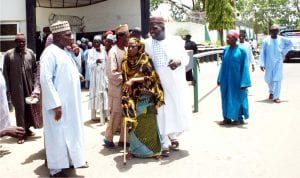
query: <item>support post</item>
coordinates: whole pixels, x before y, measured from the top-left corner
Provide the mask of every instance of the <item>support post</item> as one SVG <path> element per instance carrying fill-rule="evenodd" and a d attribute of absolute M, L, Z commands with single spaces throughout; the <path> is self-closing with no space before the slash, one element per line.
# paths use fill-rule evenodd
<path fill-rule="evenodd" d="M 27 44 L 28 48 L 32 49 L 35 53 L 36 51 L 36 10 L 35 8 L 36 4 L 36 0 L 26 0 L 26 16 L 27 34 Z"/>
<path fill-rule="evenodd" d="M 193 57 L 193 65 L 194 81 L 194 112 L 198 112 L 198 59 L 197 57 Z"/>

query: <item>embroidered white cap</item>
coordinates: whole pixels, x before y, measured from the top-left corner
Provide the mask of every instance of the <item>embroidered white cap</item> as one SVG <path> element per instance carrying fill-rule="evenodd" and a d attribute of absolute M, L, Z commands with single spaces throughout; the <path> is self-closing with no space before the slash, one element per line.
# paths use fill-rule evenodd
<path fill-rule="evenodd" d="M 67 31 L 71 30 L 70 26 L 68 21 L 58 21 L 54 23 L 50 26 L 50 29 L 52 33 L 57 33 L 65 31 Z"/>

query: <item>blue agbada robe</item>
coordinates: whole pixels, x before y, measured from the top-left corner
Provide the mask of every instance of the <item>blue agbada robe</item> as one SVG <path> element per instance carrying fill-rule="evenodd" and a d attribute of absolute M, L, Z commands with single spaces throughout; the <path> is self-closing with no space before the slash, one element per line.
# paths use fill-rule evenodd
<path fill-rule="evenodd" d="M 249 69 L 249 64 L 247 56 L 247 53 L 244 48 L 238 46 L 234 48 L 228 46 L 224 49 L 222 63 L 219 73 L 218 78 L 218 83 L 220 84 L 220 88 L 222 100 L 223 117 L 231 120 L 248 119 L 249 117 L 248 93 L 247 88 L 251 86 L 251 83 Z M 244 87 L 246 89 L 240 89 Z"/>

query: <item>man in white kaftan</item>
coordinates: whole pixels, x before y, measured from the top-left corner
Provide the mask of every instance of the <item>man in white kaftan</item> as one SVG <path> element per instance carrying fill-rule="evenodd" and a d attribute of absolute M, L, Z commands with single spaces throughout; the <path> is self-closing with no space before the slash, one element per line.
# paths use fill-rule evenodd
<path fill-rule="evenodd" d="M 94 43 L 94 47 L 88 52 L 88 57 L 87 61 L 88 67 L 90 71 L 90 77 L 89 100 L 89 109 L 91 109 L 91 120 L 95 121 L 99 121 L 96 117 L 97 110 L 98 111 L 100 112 L 100 122 L 103 126 L 105 124 L 105 120 L 108 116 L 108 94 L 107 96 L 108 80 L 106 74 L 106 63 L 107 59 L 106 56 L 107 56 L 104 48 L 101 48 L 101 36 L 97 35 L 95 35 L 93 43 Z"/>
<path fill-rule="evenodd" d="M 277 25 L 272 25 L 270 31 L 270 37 L 268 37 L 263 41 L 260 55 L 260 66 L 262 71 L 265 71 L 265 80 L 268 85 L 269 89 L 269 99 L 274 99 L 272 100 L 276 103 L 280 103 L 279 96 L 280 98 L 281 85 L 281 81 L 283 77 L 283 60 L 288 51 L 290 50 L 292 46 L 292 42 L 288 39 L 278 35 L 279 30 L 279 26 Z"/>
<path fill-rule="evenodd" d="M 10 126 L 11 126 L 10 118 L 9 114 L 8 101 L 7 103 L 6 87 L 5 80 L 3 76 L 2 72 L 0 72 L 0 129 L 6 128 Z"/>
<path fill-rule="evenodd" d="M 246 32 L 244 31 L 240 31 L 239 38 L 239 45 L 241 46 L 245 49 L 247 53 L 247 57 L 249 62 L 249 67 L 251 64 L 252 72 L 256 71 L 255 70 L 255 64 L 254 57 L 252 52 L 252 48 L 250 44 L 246 41 L 245 40 Z"/>
<path fill-rule="evenodd" d="M 43 108 L 44 134 L 47 159 L 47 163 L 51 176 L 64 176 L 62 169 L 74 166 L 75 168 L 84 166 L 86 163 L 84 150 L 84 138 L 83 117 L 82 112 L 79 73 L 76 65 L 70 56 L 64 51 L 64 47 L 69 44 L 71 37 L 71 32 L 67 21 L 63 21 L 52 24 L 50 28 L 53 34 L 53 44 L 52 44 L 46 48 L 41 57 L 40 67 L 40 78 L 43 102 L 42 104 Z"/>
<path fill-rule="evenodd" d="M 185 66 L 189 63 L 189 58 L 184 48 L 184 41 L 180 39 L 180 37 L 165 36 L 165 32 L 163 19 L 160 17 L 152 17 L 150 20 L 150 33 L 152 37 L 145 40 L 145 50 L 153 61 L 155 69 L 159 75 L 163 89 L 165 98 L 165 104 L 158 109 L 158 123 L 163 145 L 163 150 L 167 150 L 170 144 L 170 139 L 173 146 L 172 141 L 175 141 L 177 136 L 184 131 L 189 129 L 190 121 L 192 117 L 192 107 L 188 96 L 188 86 L 185 75 Z M 177 146 L 173 145 L 178 148 L 178 143 L 176 140 Z"/>
<path fill-rule="evenodd" d="M 2 72 L 0 72 L 0 138 L 4 136 L 9 136 L 17 138 L 23 138 L 25 134 L 25 130 L 21 127 L 19 127 L 11 126 L 10 118 L 6 92 L 6 87 L 5 80 L 3 76 Z"/>

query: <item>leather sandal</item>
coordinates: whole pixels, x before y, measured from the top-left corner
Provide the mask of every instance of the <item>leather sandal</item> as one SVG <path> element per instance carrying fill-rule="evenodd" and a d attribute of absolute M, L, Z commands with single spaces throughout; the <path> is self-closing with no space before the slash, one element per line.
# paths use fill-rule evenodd
<path fill-rule="evenodd" d="M 162 149 L 161 156 L 165 157 L 169 157 L 170 152 L 169 149 L 164 149 L 163 151 Z"/>
<path fill-rule="evenodd" d="M 133 159 L 134 155 L 130 152 L 128 152 L 126 156 L 126 159 L 129 160 Z"/>
<path fill-rule="evenodd" d="M 171 142 L 171 146 L 170 144 L 169 148 L 175 151 L 179 151 L 179 143 L 176 139 L 172 139 Z"/>
<path fill-rule="evenodd" d="M 272 100 L 273 98 L 273 94 L 269 94 L 269 99 Z"/>

